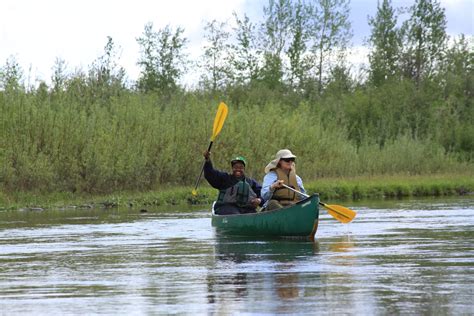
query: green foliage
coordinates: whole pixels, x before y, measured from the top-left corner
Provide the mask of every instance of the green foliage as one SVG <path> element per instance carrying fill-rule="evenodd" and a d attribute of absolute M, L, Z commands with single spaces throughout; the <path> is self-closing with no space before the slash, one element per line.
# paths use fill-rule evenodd
<path fill-rule="evenodd" d="M 173 32 L 172 27 L 168 25 L 162 29 L 155 31 L 151 22 L 146 24 L 142 37 L 137 38 L 137 41 L 140 46 L 142 56 L 137 64 L 142 68 L 140 77 L 137 84 L 139 90 L 146 92 L 159 92 L 168 98 L 172 93 L 177 91 L 178 81 L 186 68 L 184 49 L 187 39 L 181 36 L 185 30 L 179 27 Z"/>
<path fill-rule="evenodd" d="M 73 93 L 77 87 L 72 83 L 61 98 L 49 98 L 40 93 L 23 93 L 19 98 L 1 94 L 1 143 L 0 159 L 2 166 L 0 173 L 2 187 L 6 190 L 19 190 L 44 192 L 57 191 L 103 193 L 119 190 L 153 190 L 165 184 L 188 185 L 193 183 L 202 162 L 201 153 L 210 136 L 216 103 L 200 101 L 190 94 L 158 105 L 155 96 L 125 93 L 113 98 L 109 104 L 98 103 Z M 345 122 L 346 116 L 332 116 L 330 111 L 337 107 L 337 99 L 329 98 L 318 104 L 302 102 L 296 105 L 286 105 L 283 101 L 273 100 L 256 104 L 248 100 L 237 107 L 230 103 L 229 115 L 213 149 L 213 157 L 216 167 L 229 171 L 229 157 L 240 153 L 249 158 L 248 174 L 258 179 L 263 178 L 263 168 L 279 149 L 288 147 L 298 155 L 298 172 L 308 181 L 322 177 L 337 177 L 404 173 L 413 175 L 466 170 L 472 170 L 472 165 L 466 157 L 453 151 L 446 152 L 441 143 L 432 138 L 434 133 L 427 129 L 425 133 L 428 137 L 414 137 L 409 125 L 402 130 L 403 111 L 390 115 L 390 107 L 375 114 L 380 105 L 370 108 L 351 129 Z M 340 109 L 344 109 L 350 99 L 359 114 L 362 105 L 370 104 L 368 97 L 360 90 L 357 98 L 340 98 Z M 367 125 L 356 142 L 350 140 L 351 131 L 361 125 Z M 379 136 L 380 125 L 372 125 L 379 120 L 388 124 Z M 350 121 L 356 121 L 356 116 L 347 112 Z M 82 88 L 86 96 L 89 88 L 85 84 Z M 428 120 L 427 127 L 438 125 Z"/>
<path fill-rule="evenodd" d="M 111 37 L 107 37 L 107 42 L 104 48 L 104 54 L 97 59 L 90 68 L 88 78 L 88 84 L 91 89 L 92 97 L 97 101 L 106 104 L 110 101 L 112 97 L 120 94 L 125 88 L 125 84 L 124 80 L 125 76 L 125 70 L 118 65 L 119 59 L 119 53 Z M 57 70 L 60 72 L 55 75 L 56 79 L 56 85 L 61 85 L 61 72 L 60 74 L 62 64 L 60 63 Z M 58 86 L 55 87 L 57 90 Z"/>
<path fill-rule="evenodd" d="M 308 7 L 300 2 L 296 2 L 292 11 L 292 22 L 290 27 L 291 31 L 291 40 L 286 51 L 289 61 L 289 81 L 288 83 L 291 88 L 299 90 L 303 88 L 303 84 L 305 80 L 306 73 L 310 68 L 308 61 L 305 57 L 309 35 L 308 28 L 309 21 L 308 16 Z"/>
<path fill-rule="evenodd" d="M 229 45 L 227 41 L 230 35 L 228 31 L 225 31 L 226 23 L 220 22 L 214 20 L 206 24 L 205 29 L 205 38 L 208 42 L 204 49 L 204 54 L 200 66 L 204 71 L 201 79 L 204 90 L 210 90 L 215 94 L 218 90 L 222 90 L 228 83 L 231 71 L 228 61 L 228 56 L 225 56 L 227 51 L 228 51 Z"/>
<path fill-rule="evenodd" d="M 14 57 L 9 57 L 6 62 L 5 66 L 0 69 L 0 89 L 12 93 L 18 90 L 23 90 L 22 81 L 23 71 L 17 61 Z"/>
<path fill-rule="evenodd" d="M 263 62 L 263 66 L 261 74 L 261 79 L 264 84 L 271 89 L 280 89 L 283 82 L 283 66 L 282 54 L 287 46 L 287 41 L 291 34 L 292 16 L 293 7 L 290 0 L 269 0 L 268 6 L 264 7 L 264 20 L 262 32 L 265 34 Z"/>
<path fill-rule="evenodd" d="M 250 21 L 249 17 L 245 15 L 243 18 L 239 18 L 235 12 L 234 15 L 235 21 L 237 25 L 234 30 L 235 34 L 235 44 L 230 45 L 229 57 L 229 61 L 232 67 L 232 84 L 235 86 L 247 85 L 257 79 L 259 75 L 260 69 L 259 61 L 261 57 L 262 51 L 258 42 L 256 25 Z"/>
<path fill-rule="evenodd" d="M 277 55 L 269 53 L 264 53 L 264 63 L 262 68 L 260 72 L 260 81 L 262 85 L 274 91 L 281 91 L 283 84 L 283 64 L 281 58 Z"/>
<path fill-rule="evenodd" d="M 438 0 L 416 0 L 414 5 L 410 9 L 411 17 L 403 23 L 402 32 L 404 36 L 404 48 L 402 60 L 402 67 L 405 77 L 413 79 L 418 85 L 423 79 L 432 77 L 438 68 L 437 66 L 442 63 L 445 54 L 447 41 L 446 27 L 447 23 L 445 13 Z"/>
<path fill-rule="evenodd" d="M 341 57 L 352 35 L 350 30 L 351 26 L 349 19 L 349 0 L 322 0 L 311 6 L 309 22 L 311 38 L 310 48 L 312 64 L 312 69 L 315 73 L 315 79 L 317 84 L 318 94 L 321 94 L 324 86 L 327 80 L 327 76 L 333 65 L 342 61 L 339 59 L 334 60 L 334 56 Z"/>
<path fill-rule="evenodd" d="M 266 35 L 266 52 L 275 56 L 281 57 L 281 54 L 287 45 L 286 42 L 291 33 L 292 17 L 292 12 L 293 10 L 291 0 L 268 0 L 268 6 L 263 7 L 265 22 L 264 20 L 263 31 Z"/>
<path fill-rule="evenodd" d="M 372 50 L 369 55 L 370 71 L 370 80 L 374 85 L 379 86 L 388 80 L 393 80 L 396 76 L 398 72 L 398 60 L 400 56 L 401 39 L 399 30 L 396 28 L 397 20 L 394 10 L 391 5 L 391 0 L 383 0 L 382 5 L 378 4 L 378 9 L 375 17 L 369 19 L 369 24 L 372 29 L 370 40 Z"/>
<path fill-rule="evenodd" d="M 0 191 L 104 193 L 127 190 L 136 191 L 158 190 L 165 185 L 191 185 L 201 168 L 203 151 L 210 136 L 216 106 L 221 99 L 228 103 L 230 110 L 226 123 L 213 148 L 213 159 L 217 168 L 228 170 L 230 156 L 241 154 L 249 159 L 248 174 L 262 180 L 264 167 L 280 148 L 290 148 L 298 157 L 298 173 L 307 181 L 330 177 L 336 178 L 401 174 L 410 176 L 443 173 L 473 173 L 474 145 L 474 50 L 472 40 L 461 37 L 445 50 L 444 14 L 436 1 L 420 0 L 410 10 L 411 18 L 405 25 L 404 45 L 409 44 L 402 61 L 403 69 L 395 60 L 398 44 L 394 28 L 395 18 L 387 0 L 371 23 L 373 30 L 370 81 L 354 80 L 343 59 L 333 63 L 328 57 L 346 46 L 350 33 L 346 0 L 329 0 L 312 3 L 270 0 L 264 34 L 258 33 L 259 28 L 246 15 L 242 20 L 236 16 L 235 44 L 226 47 L 227 34 L 222 28 L 223 24 L 208 24 L 210 46 L 206 52 L 211 73 L 201 91 L 186 91 L 177 85 L 185 63 L 183 30 L 179 28 L 174 32 L 169 26 L 156 32 L 149 23 L 138 41 L 142 54 L 139 62 L 141 73 L 136 89 L 126 87 L 124 71 L 118 65 L 117 49 L 109 37 L 103 53 L 87 70 L 68 73 L 65 61 L 56 59 L 51 87 L 42 81 L 37 88 L 24 86 L 22 70 L 12 57 L 0 71 Z M 328 194 L 343 196 L 371 194 L 398 196 L 414 190 L 411 186 L 397 185 L 382 189 L 343 185 L 327 189 Z M 400 77 L 397 73 L 408 68 L 416 76 Z M 391 36 L 390 40 L 382 37 L 386 30 Z M 440 192 L 435 185 L 431 192 Z"/>

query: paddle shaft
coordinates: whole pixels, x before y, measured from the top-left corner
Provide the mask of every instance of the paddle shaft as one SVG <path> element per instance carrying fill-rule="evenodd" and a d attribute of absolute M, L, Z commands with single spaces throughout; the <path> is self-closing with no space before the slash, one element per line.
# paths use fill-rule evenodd
<path fill-rule="evenodd" d="M 354 211 L 344 207 L 336 205 L 328 205 L 324 203 L 320 202 L 318 204 L 328 209 L 329 214 L 333 216 L 335 218 L 343 223 L 347 223 L 351 221 L 355 217 L 356 213 Z M 305 197 L 309 197 L 310 196 L 293 188 L 284 184 L 282 184 L 282 186 L 288 189 Z"/>
<path fill-rule="evenodd" d="M 196 191 L 198 187 L 199 183 L 203 173 L 206 161 L 206 159 L 203 164 L 198 178 L 197 179 L 195 184 L 194 191 Z M 209 146 L 207 150 L 209 153 L 211 149 L 213 144 L 213 141 L 210 141 L 210 142 Z"/>
<path fill-rule="evenodd" d="M 280 184 L 284 187 L 290 190 L 303 196 L 303 197 L 307 197 L 306 198 L 310 196 L 306 194 L 291 187 L 284 184 Z M 320 203 L 321 205 L 321 202 Z"/>

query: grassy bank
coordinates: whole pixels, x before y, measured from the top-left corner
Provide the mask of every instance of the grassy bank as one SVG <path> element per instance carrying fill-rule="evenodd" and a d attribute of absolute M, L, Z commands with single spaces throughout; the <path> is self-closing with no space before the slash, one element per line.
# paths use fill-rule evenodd
<path fill-rule="evenodd" d="M 346 178 L 323 178 L 317 181 L 310 181 L 305 184 L 308 193 L 318 192 L 322 200 L 326 201 L 335 200 L 353 200 L 365 198 L 373 198 L 378 199 L 417 196 L 440 196 L 474 194 L 474 176 L 470 174 L 441 174 L 439 175 L 415 176 L 400 175 L 394 176 L 360 177 Z M 178 186 L 174 187 L 164 187 L 160 190 L 143 192 L 119 192 L 107 195 L 72 194 L 68 192 L 42 194 L 28 193 L 14 193 L 8 194 L 0 192 L 0 209 L 7 210 L 27 209 L 28 210 L 54 208 L 90 208 L 94 207 L 103 208 L 118 208 L 147 209 L 169 205 L 201 205 L 206 209 L 216 196 L 216 190 L 203 183 L 199 189 L 198 197 L 191 196 L 191 187 Z"/>
<path fill-rule="evenodd" d="M 401 175 L 391 176 L 355 177 L 356 178 L 322 179 L 319 181 L 311 182 L 306 185 L 306 189 L 310 192 L 319 192 L 321 199 L 351 199 L 376 198 L 374 199 L 386 198 L 418 196 L 437 196 L 460 195 L 470 194 L 474 192 L 474 176 L 469 174 L 440 174 L 438 175 L 412 176 Z"/>

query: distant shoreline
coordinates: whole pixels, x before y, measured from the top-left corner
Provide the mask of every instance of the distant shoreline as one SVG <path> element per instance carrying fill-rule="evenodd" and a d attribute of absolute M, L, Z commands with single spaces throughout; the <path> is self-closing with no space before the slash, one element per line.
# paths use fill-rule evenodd
<path fill-rule="evenodd" d="M 150 208 L 179 205 L 184 206 L 200 205 L 207 206 L 215 199 L 217 191 L 204 183 L 199 188 L 197 197 L 192 196 L 190 187 L 178 186 L 171 186 L 147 192 L 120 192 L 104 195 L 97 195 L 75 194 L 68 192 L 60 192 L 41 194 L 30 192 L 19 192 L 9 193 L 0 191 L 0 211 L 44 211 L 50 209 L 70 210 L 98 208 L 139 209 L 144 211 Z M 421 175 L 413 176 L 407 175 L 342 178 L 325 178 L 305 183 L 307 193 L 319 193 L 322 200 L 328 202 L 336 200 L 382 199 L 429 196 L 455 196 L 470 195 L 474 194 L 474 179 L 472 175 L 442 174 L 438 175 Z"/>

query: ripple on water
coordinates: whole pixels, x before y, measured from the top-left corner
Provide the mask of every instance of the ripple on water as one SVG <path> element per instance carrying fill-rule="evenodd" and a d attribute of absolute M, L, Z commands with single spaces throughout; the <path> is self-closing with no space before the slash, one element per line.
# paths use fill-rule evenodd
<path fill-rule="evenodd" d="M 336 314 L 432 314 L 469 314 L 474 309 L 471 302 L 474 279 L 474 199 L 468 203 L 464 200 L 458 203 L 394 201 L 392 207 L 360 207 L 348 206 L 359 211 L 355 221 L 348 225 L 341 224 L 322 211 L 316 243 L 282 240 L 250 240 L 217 236 L 211 226 L 208 211 L 129 212 L 85 210 L 80 213 L 69 211 L 34 214 L 0 214 L 0 302 L 12 314 L 26 313 L 49 314 L 110 314 L 119 312 L 123 314 L 188 313 L 209 314 L 232 313 L 304 314 L 309 311 Z"/>

